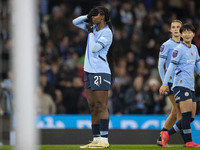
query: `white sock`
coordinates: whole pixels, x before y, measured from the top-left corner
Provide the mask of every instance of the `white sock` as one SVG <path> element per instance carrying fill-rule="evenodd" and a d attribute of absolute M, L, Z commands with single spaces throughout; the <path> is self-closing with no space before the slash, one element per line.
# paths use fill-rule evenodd
<path fill-rule="evenodd" d="M 108 144 L 109 142 L 108 143 L 108 138 L 102 137 L 101 138 L 102 142 Z"/>

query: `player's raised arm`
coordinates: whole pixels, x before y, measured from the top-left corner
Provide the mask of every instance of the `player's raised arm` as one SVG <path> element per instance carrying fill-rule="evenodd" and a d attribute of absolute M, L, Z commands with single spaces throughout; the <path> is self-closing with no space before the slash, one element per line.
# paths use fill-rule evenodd
<path fill-rule="evenodd" d="M 73 24 L 79 28 L 84 30 L 87 31 L 86 24 L 86 22 L 85 21 L 89 18 L 87 16 L 89 15 L 82 15 L 84 16 L 79 16 L 79 17 L 74 19 L 72 22 Z"/>
<path fill-rule="evenodd" d="M 89 24 L 84 21 L 88 20 L 91 21 L 92 17 L 92 16 L 96 16 L 98 13 L 98 11 L 97 10 L 93 8 L 94 9 L 91 9 L 89 13 L 88 14 L 88 15 L 79 16 L 79 17 L 74 19 L 72 22 L 76 27 L 77 25 L 77 27 L 89 32 L 90 33 L 87 29 L 86 25 Z"/>

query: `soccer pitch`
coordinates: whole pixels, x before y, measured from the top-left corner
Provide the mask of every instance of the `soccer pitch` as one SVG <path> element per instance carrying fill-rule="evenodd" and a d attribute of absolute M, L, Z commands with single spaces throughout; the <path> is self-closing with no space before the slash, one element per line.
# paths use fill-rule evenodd
<path fill-rule="evenodd" d="M 156 145 L 118 145 L 114 144 L 116 145 L 111 145 L 110 148 L 106 148 L 109 150 L 155 150 L 153 149 L 157 150 L 161 150 L 161 149 L 163 150 L 163 148 Z M 79 146 L 81 145 L 43 145 L 38 147 L 39 150 L 80 150 Z M 187 149 L 183 147 L 183 145 L 170 145 L 171 147 L 166 148 L 168 149 L 179 150 Z M 0 150 L 13 150 L 13 146 L 0 146 Z M 186 148 L 188 149 L 186 150 L 192 149 L 194 148 Z"/>

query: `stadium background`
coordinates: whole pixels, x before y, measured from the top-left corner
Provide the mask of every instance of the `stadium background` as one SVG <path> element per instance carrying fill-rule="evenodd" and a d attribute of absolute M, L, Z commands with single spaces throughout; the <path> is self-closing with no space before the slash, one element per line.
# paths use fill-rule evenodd
<path fill-rule="evenodd" d="M 158 89 L 160 85 L 160 80 L 158 75 L 157 66 L 158 56 L 160 45 L 170 37 L 169 31 L 170 22 L 176 18 L 182 20 L 183 23 L 188 22 L 193 24 L 197 30 L 193 43 L 197 45 L 198 49 L 200 48 L 200 32 L 199 28 L 200 8 L 200 2 L 197 0 L 171 0 L 167 1 L 163 0 L 107 0 L 103 1 L 91 0 L 76 0 L 72 1 L 66 0 L 38 0 L 38 35 L 39 43 L 37 51 L 39 56 L 38 63 L 38 83 L 40 84 L 38 112 L 39 115 L 48 115 L 41 117 L 38 127 L 43 128 L 47 127 L 52 128 L 56 128 L 57 117 L 62 116 L 58 126 L 64 129 L 63 124 L 68 120 L 75 122 L 81 118 L 83 114 L 89 114 L 89 112 L 83 87 L 83 65 L 87 34 L 73 26 L 71 22 L 73 18 L 83 14 L 87 14 L 92 7 L 99 5 L 103 5 L 110 9 L 113 26 L 114 40 L 108 56 L 108 60 L 112 71 L 112 90 L 109 91 L 109 111 L 113 116 L 113 129 L 142 129 L 140 121 L 142 120 L 146 121 L 145 115 L 153 121 L 147 129 L 161 129 L 163 122 L 170 110 L 171 106 L 167 97 L 163 97 L 158 94 Z M 11 138 L 9 132 L 14 124 L 11 118 L 13 111 L 14 100 L 12 97 L 12 74 L 10 65 L 11 61 L 11 55 L 10 51 L 12 45 L 9 24 L 10 26 L 10 9 L 7 0 L 0 0 L 0 13 L 1 17 L 0 26 L 0 71 L 1 75 L 0 104 L 1 126 L 0 142 L 8 144 Z M 117 123 L 123 120 L 135 121 L 138 126 L 131 122 L 124 128 Z M 200 79 L 196 77 L 196 96 L 199 98 Z M 199 132 L 200 120 L 198 116 L 192 129 L 198 130 L 195 133 Z M 89 121 L 89 116 L 83 119 L 83 128 L 88 128 Z M 75 124 L 66 123 L 71 128 L 79 128 L 79 125 Z M 197 115 L 200 114 L 200 104 L 198 102 Z M 70 114 L 77 114 L 71 118 Z M 139 119 L 137 118 L 136 114 L 140 114 Z M 44 118 L 50 117 L 50 120 Z M 52 114 L 54 116 L 47 116 Z"/>

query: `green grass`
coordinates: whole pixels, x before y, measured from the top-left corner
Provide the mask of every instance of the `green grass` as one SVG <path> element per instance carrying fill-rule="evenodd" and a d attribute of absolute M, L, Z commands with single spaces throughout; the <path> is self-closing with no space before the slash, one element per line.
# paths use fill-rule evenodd
<path fill-rule="evenodd" d="M 116 145 L 111 145 L 111 147 L 106 150 L 163 150 L 163 148 L 161 147 L 156 146 L 158 145 L 118 145 L 114 144 Z M 81 145 L 43 145 L 38 147 L 40 148 L 38 149 L 43 150 L 80 150 L 79 146 Z M 183 145 L 169 145 L 173 147 L 166 148 L 169 150 L 171 149 L 174 150 L 181 150 L 185 149 L 189 150 L 190 149 L 195 149 L 193 148 L 184 148 Z M 0 150 L 12 150 L 13 148 L 13 146 L 0 146 Z"/>

